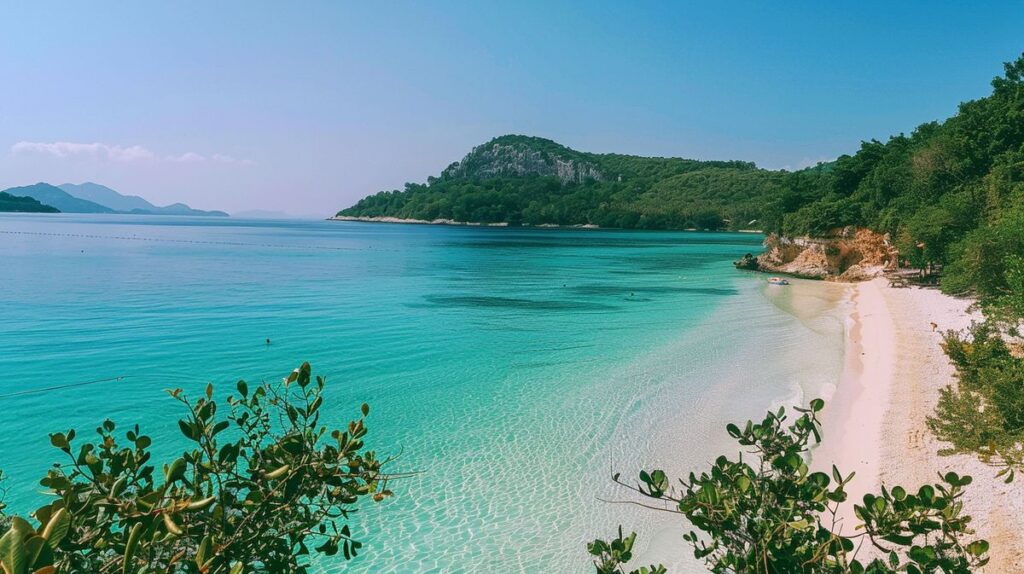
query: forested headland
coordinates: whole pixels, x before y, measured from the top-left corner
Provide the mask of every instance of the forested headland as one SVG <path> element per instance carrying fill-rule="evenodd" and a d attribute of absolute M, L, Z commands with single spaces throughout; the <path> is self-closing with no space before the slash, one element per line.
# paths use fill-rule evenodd
<path fill-rule="evenodd" d="M 911 133 L 894 135 L 888 141 L 866 140 L 855 153 L 795 172 L 766 170 L 744 161 L 706 161 L 578 152 L 547 139 L 517 135 L 501 136 L 477 147 L 424 184 L 408 183 L 403 190 L 378 192 L 337 214 L 350 217 L 380 217 L 521 225 L 586 225 L 630 229 L 756 229 L 792 236 L 825 236 L 850 225 L 890 234 L 903 257 L 916 265 L 947 264 L 946 288 L 957 293 L 975 289 L 992 296 L 1005 290 L 1006 255 L 1024 253 L 1024 57 L 1005 65 L 1005 74 L 994 79 L 990 96 L 960 104 L 957 114 L 949 119 L 922 124 Z"/>

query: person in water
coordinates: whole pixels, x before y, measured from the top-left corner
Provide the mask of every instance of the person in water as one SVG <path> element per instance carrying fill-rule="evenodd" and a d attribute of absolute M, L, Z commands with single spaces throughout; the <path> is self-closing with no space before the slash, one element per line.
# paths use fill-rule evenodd
<path fill-rule="evenodd" d="M 268 347 L 271 343 L 271 342 L 270 338 L 267 338 L 266 340 L 266 344 Z"/>

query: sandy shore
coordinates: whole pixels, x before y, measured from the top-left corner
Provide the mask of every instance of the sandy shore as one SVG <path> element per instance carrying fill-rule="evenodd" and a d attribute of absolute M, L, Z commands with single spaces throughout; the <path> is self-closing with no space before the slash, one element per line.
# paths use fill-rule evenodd
<path fill-rule="evenodd" d="M 877 490 L 883 483 L 890 487 L 898 484 L 914 490 L 923 483 L 938 481 L 938 474 L 953 471 L 975 477 L 965 496 L 966 513 L 972 516 L 977 535 L 990 541 L 992 550 L 986 573 L 1024 572 L 1024 497 L 1020 483 L 1006 484 L 994 477 L 995 470 L 970 456 L 937 456 L 942 446 L 927 429 L 926 418 L 934 412 L 940 389 L 954 380 L 954 372 L 940 345 L 942 331 L 967 328 L 974 317 L 967 312 L 970 301 L 956 299 L 928 289 L 893 289 L 881 279 L 852 286 L 851 311 L 847 325 L 846 362 L 842 379 L 828 406 L 823 420 L 824 444 L 813 453 L 814 466 L 825 471 L 834 462 L 844 474 L 858 473 L 849 489 L 851 500 L 860 500 L 865 492 Z M 841 510 L 845 534 L 851 534 L 855 523 L 851 504 Z"/>
<path fill-rule="evenodd" d="M 884 278 L 856 284 L 794 280 L 791 286 L 768 292 L 768 300 L 796 318 L 811 332 L 820 332 L 820 345 L 827 345 L 831 336 L 830 321 L 843 321 L 841 347 L 833 351 L 823 346 L 799 350 L 828 359 L 842 355 L 843 368 L 814 383 L 810 375 L 795 368 L 794 376 L 803 385 L 801 403 L 819 396 L 827 401 L 823 417 L 823 443 L 812 451 L 811 468 L 830 473 L 834 463 L 844 475 L 857 473 L 848 487 L 849 501 L 841 507 L 839 527 L 844 535 L 857 535 L 853 505 L 867 493 L 898 485 L 914 491 L 922 484 L 940 482 L 940 475 L 950 471 L 974 477 L 964 496 L 965 512 L 971 516 L 976 538 L 984 538 L 991 543 L 990 561 L 981 574 L 1024 574 L 1024 485 L 1019 478 L 1009 485 L 994 476 L 997 470 L 970 456 L 938 456 L 943 446 L 927 429 L 926 419 L 933 414 L 942 388 L 955 381 L 955 372 L 940 345 L 944 331 L 966 329 L 978 315 L 967 312 L 971 302 L 947 296 L 934 289 L 890 288 Z M 647 549 L 638 556 L 637 563 L 662 562 L 673 565 L 669 571 L 704 572 L 691 561 L 674 563 L 670 560 L 683 545 L 675 528 L 656 531 Z M 865 561 L 874 556 L 867 546 L 859 556 Z M 779 405 L 792 406 L 792 399 L 784 400 Z M 796 357 L 789 359 L 794 365 L 802 360 Z"/>

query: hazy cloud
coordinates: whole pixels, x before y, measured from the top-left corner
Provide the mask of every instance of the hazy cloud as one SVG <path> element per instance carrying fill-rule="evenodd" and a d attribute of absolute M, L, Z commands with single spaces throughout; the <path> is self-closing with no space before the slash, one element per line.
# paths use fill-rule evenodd
<path fill-rule="evenodd" d="M 11 151 L 16 154 L 45 154 L 60 158 L 81 157 L 90 157 L 108 159 L 116 161 L 132 161 L 154 159 L 154 154 L 146 148 L 139 146 L 125 147 L 100 143 L 88 143 L 56 142 L 50 143 L 21 141 L 12 146 Z"/>
<path fill-rule="evenodd" d="M 223 154 L 215 154 L 209 157 L 190 151 L 177 155 L 169 155 L 161 156 L 142 146 L 125 146 L 101 143 L 49 142 L 37 142 L 19 141 L 10 148 L 13 154 L 36 154 L 47 155 L 58 158 L 75 158 L 98 159 L 123 162 L 151 161 L 181 163 L 195 163 L 209 161 L 226 164 L 253 165 L 253 161 L 246 159 L 239 159 Z"/>
<path fill-rule="evenodd" d="M 249 159 L 241 159 L 235 158 L 229 155 L 223 154 L 215 154 L 212 156 L 212 160 L 217 162 L 233 164 L 249 165 L 253 165 L 256 163 Z"/>
<path fill-rule="evenodd" d="M 187 152 L 177 156 L 168 156 L 164 159 L 168 161 L 183 163 L 192 163 L 205 161 L 206 158 L 200 154 L 193 152 Z"/>

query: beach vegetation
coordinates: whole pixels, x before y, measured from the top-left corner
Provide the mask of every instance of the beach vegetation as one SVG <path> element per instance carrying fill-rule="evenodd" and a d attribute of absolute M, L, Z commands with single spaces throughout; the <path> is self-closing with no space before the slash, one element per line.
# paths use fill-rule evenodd
<path fill-rule="evenodd" d="M 251 385 L 239 380 L 232 395 L 217 401 L 211 384 L 199 398 L 190 398 L 179 388 L 167 392 L 183 408 L 176 427 L 190 446 L 178 457 L 159 464 L 153 457 L 153 439 L 136 425 L 124 428 L 107 419 L 96 429 L 93 440 L 82 440 L 74 429 L 50 434 L 50 441 L 62 458 L 40 482 L 52 499 L 27 517 L 7 517 L 9 526 L 0 538 L 0 570 L 5 574 L 43 574 L 57 572 L 128 573 L 308 573 L 310 555 L 354 557 L 362 547 L 346 520 L 363 500 L 379 501 L 391 495 L 383 469 L 386 462 L 365 448 L 367 405 L 361 406 L 361 416 L 341 428 L 331 428 L 322 421 L 325 379 L 314 375 L 306 362 L 281 382 Z"/>
<path fill-rule="evenodd" d="M 853 506 L 859 525 L 842 525 L 837 512 L 848 499 L 847 488 L 855 474 L 845 475 L 833 466 L 831 473 L 810 471 L 807 461 L 810 448 L 821 440 L 819 415 L 825 403 L 814 399 L 806 409 L 797 408 L 798 416 L 791 422 L 784 409 L 767 413 L 763 421 L 727 426 L 727 432 L 744 450 L 737 458 L 719 457 L 708 471 L 673 480 L 663 470 L 641 471 L 637 481 L 625 481 L 617 474 L 611 478 L 638 498 L 632 502 L 685 517 L 694 529 L 682 537 L 710 572 L 755 574 L 782 573 L 970 573 L 987 563 L 988 542 L 972 538 L 971 518 L 962 511 L 964 490 L 972 481 L 970 477 L 951 472 L 913 491 L 896 485 L 865 496 Z M 587 545 L 599 574 L 626 573 L 636 535 L 623 536 L 621 526 L 616 539 L 595 541 Z M 664 572 L 656 565 L 630 573 Z"/>
<path fill-rule="evenodd" d="M 1024 359 L 1014 355 L 1010 347 L 993 322 L 983 322 L 974 325 L 968 333 L 950 332 L 945 335 L 945 349 L 957 371 L 957 384 L 948 386 L 942 390 L 935 414 L 929 418 L 928 425 L 938 438 L 949 444 L 939 454 L 973 454 L 985 462 L 999 468 L 998 475 L 1008 482 L 1013 481 L 1017 473 L 1024 471 Z"/>

